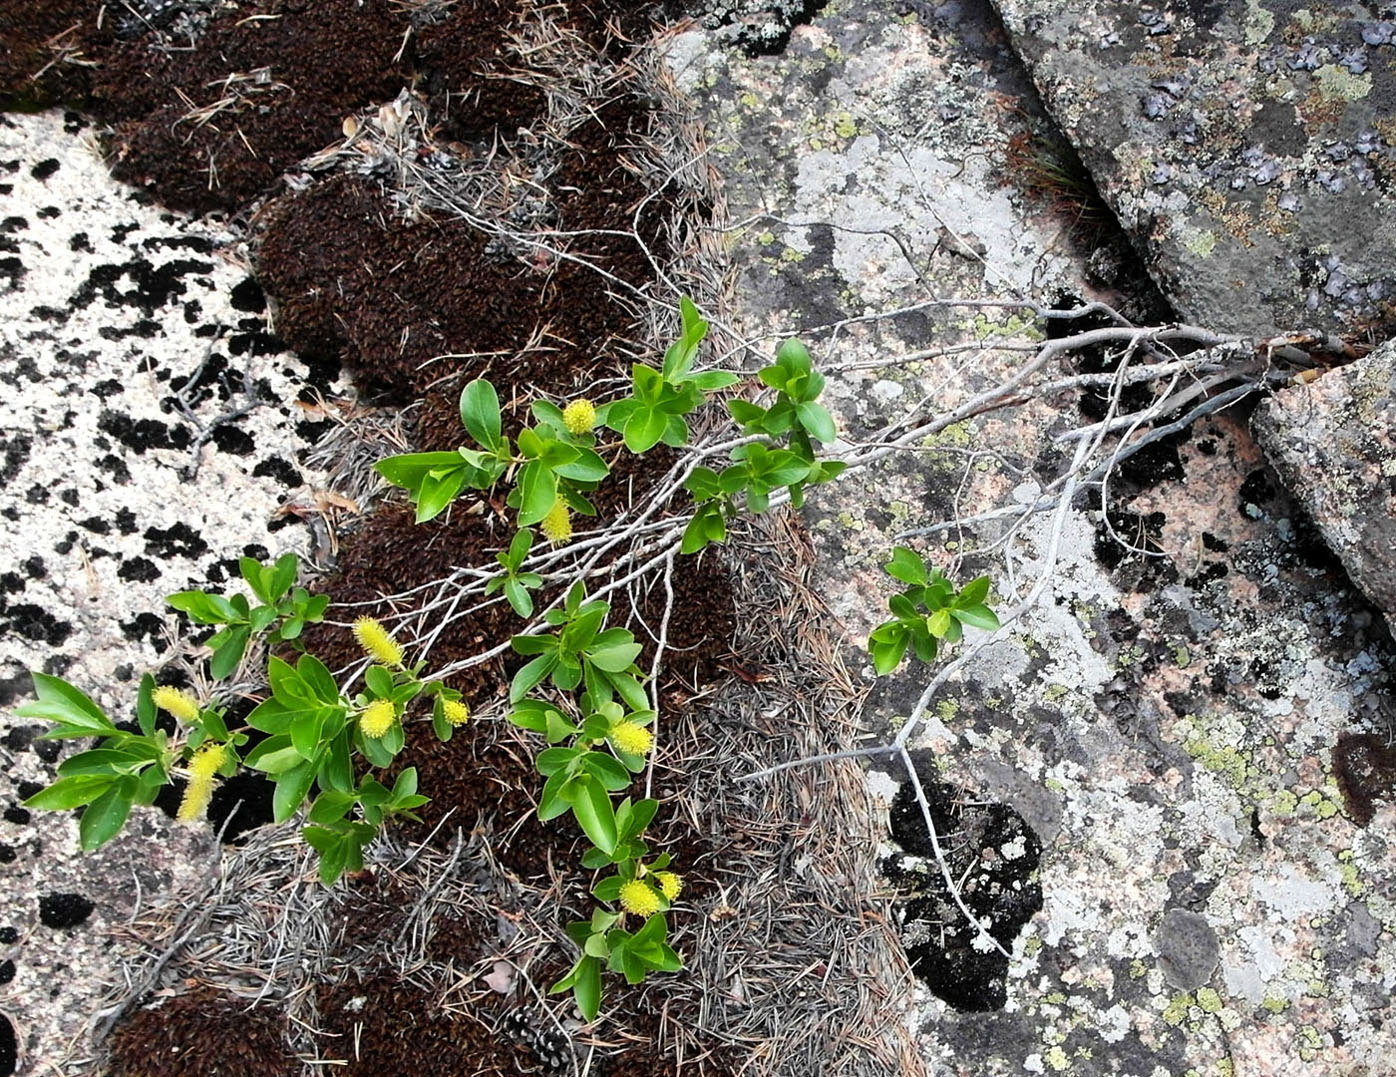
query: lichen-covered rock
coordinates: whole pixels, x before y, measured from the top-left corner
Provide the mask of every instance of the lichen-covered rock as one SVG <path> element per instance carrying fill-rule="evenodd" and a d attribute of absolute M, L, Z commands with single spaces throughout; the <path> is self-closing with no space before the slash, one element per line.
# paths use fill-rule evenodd
<path fill-rule="evenodd" d="M 297 395 L 309 387 L 332 399 L 341 386 L 333 363 L 311 369 L 286 352 L 269 328 L 261 289 L 248 277 L 234 234 L 218 223 L 170 214 L 112 179 L 76 113 L 0 116 L 0 193 L 7 197 L 0 232 L 0 379 L 7 407 L 0 445 L 0 810 L 0 1008 L 16 1016 L 21 1072 L 89 1073 L 87 1026 L 118 977 L 117 966 L 141 951 L 140 937 L 126 929 L 134 916 L 205 883 L 218 861 L 210 826 L 178 826 L 155 808 L 136 808 L 123 833 L 96 855 L 80 854 L 75 813 L 31 811 L 20 803 L 56 778 L 56 765 L 79 744 L 39 739 L 47 724 L 11 713 L 31 697 L 30 668 L 67 678 L 120 722 L 131 716 L 140 674 L 179 654 L 177 623 L 163 596 L 190 587 L 237 590 L 237 557 L 266 557 L 304 544 L 316 473 L 303 463 L 329 413 Z"/>
<path fill-rule="evenodd" d="M 1041 602 L 935 695 L 914 758 L 952 870 L 972 908 L 1013 943 L 1006 973 L 947 903 L 932 860 L 897 823 L 908 775 L 873 764 L 868 781 L 888 806 L 888 883 L 906 898 L 898 923 L 920 979 L 911 1014 L 928 1071 L 939 1076 L 1379 1073 L 1396 1047 L 1389 984 L 1396 980 L 1390 801 L 1377 800 L 1368 827 L 1347 812 L 1329 759 L 1345 733 L 1380 728 L 1394 656 L 1387 634 L 1289 500 L 1242 423 L 1226 414 L 1210 418 L 1111 480 L 1108 516 L 1087 503 L 1064 516 L 1059 555 Z M 1013 179 L 1011 141 L 1038 106 L 997 25 L 980 4 L 921 4 L 899 17 L 877 0 L 835 0 L 778 55 L 748 62 L 697 31 L 675 36 L 670 55 L 677 79 L 697 100 L 727 196 L 737 283 L 730 323 L 752 369 L 782 335 L 800 334 L 829 380 L 825 395 L 849 447 L 880 440 L 898 419 L 939 415 L 1019 369 L 1042 328 L 1012 302 L 1088 291 L 1097 261 Z M 924 536 L 909 531 L 1034 499 L 1059 466 L 1053 436 L 1089 421 L 1097 400 L 1059 396 L 972 418 L 876 465 L 810 491 L 803 514 L 815 549 L 810 578 L 847 643 L 841 659 L 868 692 L 862 715 L 874 743 L 904 722 L 936 668 L 913 663 L 876 678 L 862 648 L 896 587 L 881 570 L 894 543 L 909 544 L 958 579 L 989 572 L 1005 609 L 1028 591 L 1047 564 L 1053 526 L 1040 516 L 1011 535 L 989 523 Z M 1042 904 L 1024 926 L 991 907 L 1021 880 L 1020 914 Z M 1364 774 L 1385 763 L 1365 753 Z"/>
<path fill-rule="evenodd" d="M 1385 614 L 1389 623 L 1396 626 L 1396 434 L 1396 343 L 1386 343 L 1352 365 L 1327 372 L 1312 382 L 1279 391 L 1258 410 L 1252 424 L 1271 462 L 1315 522 L 1353 580 Z"/>
<path fill-rule="evenodd" d="M 1127 0 L 994 0 L 1048 107 L 1074 143 L 1102 192 L 1146 256 L 1155 278 L 1186 319 L 1222 330 L 1261 333 L 1312 326 L 1341 331 L 1392 319 L 1396 288 L 1396 200 L 1391 193 L 1396 171 L 1396 7 L 1352 1 L 1303 5 L 1285 0 L 1222 0 L 1142 6 Z"/>

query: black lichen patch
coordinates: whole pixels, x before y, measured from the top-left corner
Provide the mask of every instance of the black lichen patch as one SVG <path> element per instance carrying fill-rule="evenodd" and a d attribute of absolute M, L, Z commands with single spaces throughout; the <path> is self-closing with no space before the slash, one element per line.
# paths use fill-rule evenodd
<path fill-rule="evenodd" d="M 1396 746 L 1383 737 L 1370 734 L 1342 734 L 1332 751 L 1333 770 L 1347 810 L 1355 822 L 1364 827 L 1370 823 L 1375 814 L 1377 801 L 1396 802 Z"/>
<path fill-rule="evenodd" d="M 97 266 L 91 271 L 87 280 L 76 290 L 69 303 L 74 308 L 85 308 L 99 297 L 110 307 L 137 307 L 149 317 L 176 298 L 183 296 L 187 288 L 183 278 L 191 274 L 208 275 L 215 269 L 211 262 L 195 259 L 176 259 L 158 266 L 145 259 L 138 258 L 124 263 Z"/>
<path fill-rule="evenodd" d="M 55 929 L 69 929 L 83 924 L 91 914 L 95 907 L 94 903 L 83 895 L 72 893 L 55 893 L 43 895 L 39 902 L 39 914 L 41 923 L 47 927 Z"/>
<path fill-rule="evenodd" d="M 145 552 L 153 557 L 163 560 L 173 557 L 198 558 L 208 552 L 209 547 L 200 534 L 187 524 L 178 520 L 168 528 L 161 529 L 152 526 L 144 532 Z"/>
<path fill-rule="evenodd" d="M 72 624 L 59 618 L 41 606 L 31 603 L 9 604 L 0 597 L 0 626 L 5 631 L 35 642 L 42 642 L 52 646 L 59 646 L 68 639 L 75 628 Z"/>
<path fill-rule="evenodd" d="M 16 1072 L 18 1060 L 18 1041 L 14 1027 L 9 1018 L 0 1013 L 0 1077 L 8 1077 Z"/>
<path fill-rule="evenodd" d="M 143 453 L 148 449 L 186 449 L 192 440 L 185 426 L 177 424 L 169 426 L 152 419 L 133 420 L 130 416 L 111 410 L 104 410 L 98 417 L 98 428 L 137 453 Z"/>
<path fill-rule="evenodd" d="M 935 850 L 911 780 L 901 785 L 890 811 L 891 838 L 904 850 L 884 859 L 881 870 L 905 896 L 897 909 L 902 938 L 912 969 L 934 994 L 959 1011 L 984 1012 L 1004 1007 L 1009 959 L 978 933 L 959 910 L 936 859 Z M 963 901 L 998 944 L 1008 951 L 1023 925 L 1042 907 L 1042 892 L 1036 874 L 1041 854 L 1041 841 L 1018 812 L 1005 804 L 981 802 L 946 784 L 922 776 L 921 781 L 938 841 L 951 876 L 956 880 Z"/>

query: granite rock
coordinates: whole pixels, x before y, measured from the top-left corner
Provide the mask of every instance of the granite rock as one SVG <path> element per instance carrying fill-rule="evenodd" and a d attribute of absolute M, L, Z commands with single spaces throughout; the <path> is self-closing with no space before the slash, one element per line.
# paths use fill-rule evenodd
<path fill-rule="evenodd" d="M 1103 194 L 1184 319 L 1219 330 L 1264 335 L 1308 326 L 1345 333 L 1392 320 L 1396 290 L 1396 203 L 1390 182 L 1396 177 L 1396 6 L 1354 0 L 1307 5 L 1289 0 L 1231 0 L 1143 5 L 1118 0 L 994 0 L 1050 111 L 1072 141 Z"/>
<path fill-rule="evenodd" d="M 1396 439 L 1396 343 L 1388 342 L 1353 364 L 1327 372 L 1313 381 L 1279 391 L 1257 411 L 1252 425 L 1273 466 L 1313 519 L 1357 586 L 1384 612 L 1389 623 L 1396 627 Z"/>

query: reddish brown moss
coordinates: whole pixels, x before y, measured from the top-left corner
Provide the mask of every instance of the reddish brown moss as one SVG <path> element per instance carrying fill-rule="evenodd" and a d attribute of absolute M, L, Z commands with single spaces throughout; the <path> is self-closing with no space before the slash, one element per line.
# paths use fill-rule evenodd
<path fill-rule="evenodd" d="M 292 1077 L 300 1072 L 300 1064 L 287 1047 L 285 1017 L 268 1006 L 249 1007 L 246 1000 L 205 987 L 150 1008 L 138 1009 L 117 1027 L 111 1038 L 110 1077 Z"/>

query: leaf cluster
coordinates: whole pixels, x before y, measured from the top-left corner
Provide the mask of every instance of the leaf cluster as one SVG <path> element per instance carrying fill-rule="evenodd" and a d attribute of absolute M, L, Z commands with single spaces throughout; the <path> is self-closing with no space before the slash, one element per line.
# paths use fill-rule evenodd
<path fill-rule="evenodd" d="M 459 409 L 462 425 L 479 448 L 461 447 L 453 451 L 404 454 L 381 459 L 374 467 L 385 480 L 406 490 L 415 505 L 418 524 L 436 518 L 464 489 L 487 490 L 507 476 L 514 481 L 505 502 L 517 510 L 517 526 L 524 528 L 541 522 L 559 501 L 583 515 L 595 515 L 595 509 L 585 495 L 609 474 L 609 468 L 594 449 L 595 437 L 592 433 L 573 434 L 566 427 L 561 409 L 547 401 L 535 401 L 530 408 L 536 425 L 521 430 L 513 441 L 503 434 L 498 394 L 489 380 L 475 379 L 462 390 Z"/>
<path fill-rule="evenodd" d="M 182 591 L 167 597 L 166 604 L 185 613 L 198 624 L 223 626 L 204 642 L 214 651 L 208 668 L 214 680 L 221 680 L 232 674 L 239 665 L 252 638 L 264 636 L 269 644 L 291 642 L 297 645 L 305 624 L 320 622 L 329 603 L 328 595 L 311 596 L 304 587 L 295 586 L 299 564 L 295 553 L 286 553 L 269 567 L 250 557 L 240 558 L 239 571 L 260 604 L 254 606 L 243 593 L 227 597 L 198 590 Z"/>
<path fill-rule="evenodd" d="M 152 698 L 154 683 L 149 674 L 143 677 L 138 690 L 136 717 L 139 734 L 119 729 L 87 695 L 58 677 L 32 672 L 36 700 L 16 709 L 17 716 L 44 719 L 54 724 L 40 739 L 50 740 L 96 737 L 95 747 L 69 757 L 58 765 L 58 780 L 24 801 L 26 807 L 42 810 L 84 809 L 79 822 L 79 839 L 82 851 L 93 851 L 118 834 L 134 804 L 151 805 L 182 757 L 171 745 L 168 734 L 156 726 L 157 711 Z M 220 713 L 206 710 L 190 741 L 198 743 L 211 734 L 228 738 Z"/>
<path fill-rule="evenodd" d="M 897 668 L 909 647 L 923 663 L 933 661 L 937 655 L 939 642 L 953 644 L 962 637 L 962 625 L 992 631 L 999 627 L 998 617 L 986 603 L 990 587 L 988 576 L 976 578 L 957 590 L 953 583 L 909 548 L 897 546 L 884 570 L 895 579 L 911 586 L 889 599 L 889 608 L 894 617 L 878 626 L 869 636 L 868 648 L 878 674 L 883 675 Z"/>
<path fill-rule="evenodd" d="M 545 781 L 539 800 L 538 816 L 545 821 L 571 813 L 592 844 L 581 860 L 584 869 L 615 869 L 592 892 L 598 900 L 614 904 L 623 885 L 670 864 L 666 853 L 645 864 L 650 851 L 643 835 L 659 805 L 652 799 L 614 801 L 646 767 L 645 756 L 626 749 L 637 730 L 644 730 L 655 718 L 634 662 L 642 649 L 628 630 L 604 626 L 610 605 L 600 600 L 588 601 L 581 581 L 570 590 L 562 607 L 545 615 L 554 632 L 513 637 L 513 649 L 532 658 L 512 679 L 510 722 L 544 738 L 548 746 L 536 755 L 535 765 Z M 623 973 L 631 984 L 641 982 L 649 971 L 676 971 L 683 963 L 666 942 L 668 902 L 661 892 L 650 889 L 658 910 L 633 934 L 623 926 L 625 912 L 598 908 L 590 921 L 568 926 L 569 932 L 583 951 L 570 973 L 551 988 L 555 992 L 571 990 L 579 1008 L 589 1021 L 600 1011 L 603 970 Z M 576 693 L 576 707 L 528 695 L 545 682 L 563 693 Z"/>
<path fill-rule="evenodd" d="M 632 368 L 632 387 L 630 396 L 609 403 L 598 411 L 598 422 L 621 435 L 628 451 L 641 455 L 661 442 L 675 448 L 686 446 L 690 435 L 686 417 L 703 403 L 707 394 L 729 387 L 739 380 L 736 374 L 718 370 L 694 372 L 692 368 L 709 327 L 689 298 L 685 296 L 680 299 L 681 335 L 666 350 L 660 370 L 638 362 Z"/>
<path fill-rule="evenodd" d="M 725 540 L 727 523 L 736 511 L 736 498 L 743 497 L 748 511 L 766 512 L 774 489 L 788 488 L 792 505 L 801 506 L 805 486 L 831 481 L 846 468 L 845 462 L 817 459 L 815 445 L 832 443 L 838 435 L 832 416 L 818 400 L 826 381 L 813 367 L 808 351 L 799 340 L 786 340 L 778 349 L 776 361 L 759 372 L 760 381 L 775 391 L 775 401 L 767 407 L 744 399 L 728 400 L 727 407 L 750 441 L 731 450 L 729 465 L 719 471 L 703 466 L 695 468 L 684 484 L 698 506 L 682 538 L 681 551 L 686 554 Z"/>

